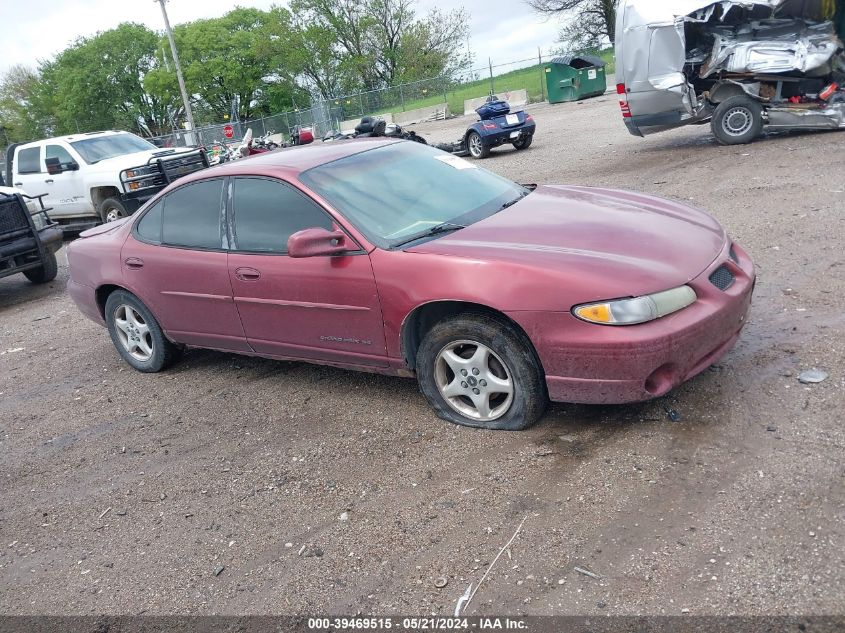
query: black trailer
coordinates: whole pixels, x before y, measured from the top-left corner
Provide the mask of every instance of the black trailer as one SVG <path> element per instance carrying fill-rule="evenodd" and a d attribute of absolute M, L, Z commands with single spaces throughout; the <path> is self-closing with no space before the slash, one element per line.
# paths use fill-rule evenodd
<path fill-rule="evenodd" d="M 0 192 L 0 278 L 19 273 L 23 274 L 32 282 L 38 284 L 49 282 L 56 277 L 58 268 L 55 252 L 62 246 L 62 229 L 51 220 L 40 196 L 35 198 L 16 193 L 10 194 Z M 39 209 L 32 213 L 28 207 L 27 200 L 37 200 Z"/>

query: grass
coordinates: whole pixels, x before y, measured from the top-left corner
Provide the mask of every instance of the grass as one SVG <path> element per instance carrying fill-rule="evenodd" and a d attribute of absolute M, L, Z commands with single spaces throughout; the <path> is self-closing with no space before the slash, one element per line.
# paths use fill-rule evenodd
<path fill-rule="evenodd" d="M 529 67 L 516 70 L 493 77 L 493 89 L 495 93 L 506 92 L 524 89 L 527 91 L 529 102 L 538 102 L 545 99 L 545 85 L 540 83 L 545 80 L 542 64 Z M 446 98 L 451 114 L 462 114 L 464 110 L 464 101 L 471 99 L 486 96 L 491 88 L 491 82 L 489 77 L 456 86 L 446 92 Z M 442 92 L 438 94 L 406 102 L 404 110 L 407 111 L 443 103 L 444 99 Z M 598 54 L 607 64 L 605 70 L 607 75 L 615 74 L 615 62 L 613 49 L 608 49 Z M 397 111 L 396 108 L 388 108 L 373 114 L 380 114 Z"/>

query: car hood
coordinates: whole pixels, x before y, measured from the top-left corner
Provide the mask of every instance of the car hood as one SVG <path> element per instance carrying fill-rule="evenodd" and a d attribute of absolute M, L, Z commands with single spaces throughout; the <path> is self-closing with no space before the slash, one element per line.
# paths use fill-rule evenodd
<path fill-rule="evenodd" d="M 90 173 L 108 173 L 114 175 L 118 174 L 122 170 L 147 164 L 154 156 L 166 159 L 177 155 L 193 151 L 193 148 L 175 148 L 173 153 L 166 149 L 147 150 L 121 155 L 99 161 L 90 166 Z"/>
<path fill-rule="evenodd" d="M 542 186 L 517 204 L 467 228 L 410 249 L 411 252 L 467 257 L 485 261 L 508 262 L 521 267 L 541 268 L 545 273 L 557 272 L 581 287 L 595 289 L 595 298 L 614 298 L 662 291 L 684 284 L 700 275 L 718 256 L 725 246 L 726 234 L 717 221 L 705 213 L 676 202 L 643 194 L 619 190 L 570 186 Z"/>

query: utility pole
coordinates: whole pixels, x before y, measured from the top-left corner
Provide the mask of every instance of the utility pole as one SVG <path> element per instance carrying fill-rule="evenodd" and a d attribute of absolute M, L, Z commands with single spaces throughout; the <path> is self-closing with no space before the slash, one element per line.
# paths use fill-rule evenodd
<path fill-rule="evenodd" d="M 166 10 L 165 4 L 167 0 L 153 0 L 160 4 L 166 31 L 169 41 L 181 94 L 186 113 L 187 120 L 192 133 L 196 130 L 194 122 L 193 115 L 183 76 L 176 46 Z"/>

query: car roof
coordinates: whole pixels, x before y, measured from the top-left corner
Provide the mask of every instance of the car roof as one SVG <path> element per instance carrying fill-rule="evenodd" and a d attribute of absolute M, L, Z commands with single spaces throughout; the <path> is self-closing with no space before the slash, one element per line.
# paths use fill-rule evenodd
<path fill-rule="evenodd" d="M 109 130 L 111 131 L 104 131 L 85 133 L 46 138 L 35 141 L 20 144 L 18 148 L 25 148 L 40 145 L 45 143 L 58 141 L 67 142 L 78 141 L 86 139 L 107 136 L 111 136 L 121 134 L 132 134 L 128 132 L 124 131 Z"/>
<path fill-rule="evenodd" d="M 401 142 L 395 139 L 375 138 L 363 138 L 324 143 L 319 142 L 306 145 L 275 150 L 213 167 L 182 178 L 178 182 L 231 175 L 282 175 L 295 176 L 314 167 L 335 161 L 373 149 Z"/>

